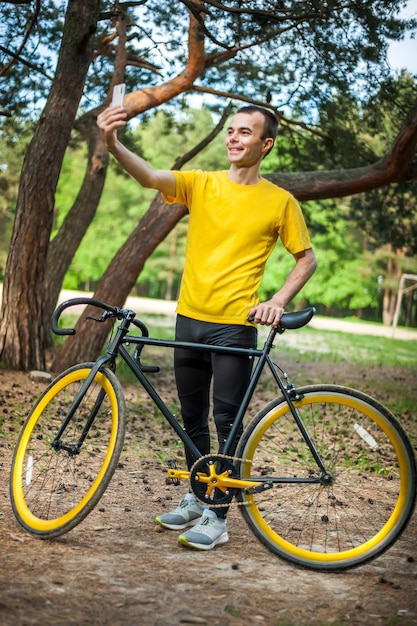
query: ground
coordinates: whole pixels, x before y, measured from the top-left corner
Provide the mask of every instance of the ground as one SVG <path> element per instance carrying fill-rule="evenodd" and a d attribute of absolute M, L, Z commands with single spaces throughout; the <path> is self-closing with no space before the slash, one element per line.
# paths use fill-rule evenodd
<path fill-rule="evenodd" d="M 14 519 L 8 496 L 8 477 L 15 434 L 0 440 L 0 528 L 2 567 L 0 573 L 0 626 L 117 625 L 174 626 L 181 624 L 199 624 L 211 626 L 250 626 L 258 624 L 268 626 L 347 624 L 380 626 L 417 624 L 417 522 L 415 514 L 403 536 L 387 553 L 363 567 L 343 573 L 321 573 L 299 569 L 277 558 L 260 545 L 247 528 L 237 509 L 233 509 L 229 516 L 230 542 L 210 552 L 191 551 L 177 545 L 177 532 L 160 530 L 153 521 L 157 514 L 170 510 L 183 494 L 184 488 L 166 484 L 162 454 L 156 452 L 164 437 L 155 428 L 141 434 L 152 453 L 144 464 L 137 454 L 134 433 L 129 432 L 126 442 L 126 453 L 102 501 L 84 522 L 67 534 L 53 541 L 38 540 L 23 531 Z M 0 370 L 0 411 L 5 427 L 11 423 L 16 406 L 29 406 L 46 384 L 30 379 L 29 374 Z M 338 367 L 336 379 L 333 365 L 314 363 L 313 367 L 334 383 L 363 378 L 363 374 Z M 415 386 L 415 372 L 401 372 L 402 384 Z M 384 377 L 392 377 L 393 373 L 385 369 L 378 372 L 379 391 L 384 390 Z M 127 386 L 128 402 L 134 392 Z"/>

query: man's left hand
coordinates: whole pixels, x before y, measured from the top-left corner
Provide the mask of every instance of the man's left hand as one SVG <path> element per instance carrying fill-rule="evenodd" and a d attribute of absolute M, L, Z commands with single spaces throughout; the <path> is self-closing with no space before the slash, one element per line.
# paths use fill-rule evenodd
<path fill-rule="evenodd" d="M 249 316 L 253 318 L 254 322 L 258 324 L 272 326 L 276 327 L 279 323 L 283 313 L 284 313 L 284 307 L 275 303 L 271 300 L 264 302 L 259 304 L 255 307 L 251 309 Z"/>

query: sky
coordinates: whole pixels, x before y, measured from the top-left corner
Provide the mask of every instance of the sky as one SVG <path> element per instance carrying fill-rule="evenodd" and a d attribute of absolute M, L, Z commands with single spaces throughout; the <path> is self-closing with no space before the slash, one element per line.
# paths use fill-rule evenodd
<path fill-rule="evenodd" d="M 417 74 L 417 39 L 412 39 L 409 37 L 400 42 L 393 42 L 389 47 L 388 56 L 388 60 L 391 67 L 396 70 L 406 69 L 413 74 Z M 409 0 L 406 7 L 403 10 L 400 15 L 404 18 L 417 18 L 417 0 Z"/>

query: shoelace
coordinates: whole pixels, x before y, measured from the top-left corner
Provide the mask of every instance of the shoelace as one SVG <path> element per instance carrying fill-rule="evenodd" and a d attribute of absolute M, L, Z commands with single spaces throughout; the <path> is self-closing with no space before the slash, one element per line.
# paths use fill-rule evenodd
<path fill-rule="evenodd" d="M 203 521 L 198 524 L 198 526 L 208 526 L 214 524 L 216 524 L 219 520 L 219 518 L 214 519 L 210 517 L 206 517 Z M 195 528 L 197 528 L 196 526 Z"/>

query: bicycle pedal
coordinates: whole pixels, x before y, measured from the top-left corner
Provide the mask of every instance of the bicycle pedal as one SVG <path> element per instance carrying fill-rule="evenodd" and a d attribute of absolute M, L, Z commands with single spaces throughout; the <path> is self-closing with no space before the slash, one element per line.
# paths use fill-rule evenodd
<path fill-rule="evenodd" d="M 177 469 L 177 464 L 175 460 L 168 460 L 167 464 L 169 469 Z M 170 481 L 171 479 L 172 484 L 176 486 L 180 485 L 180 479 L 178 478 L 169 478 Z"/>

